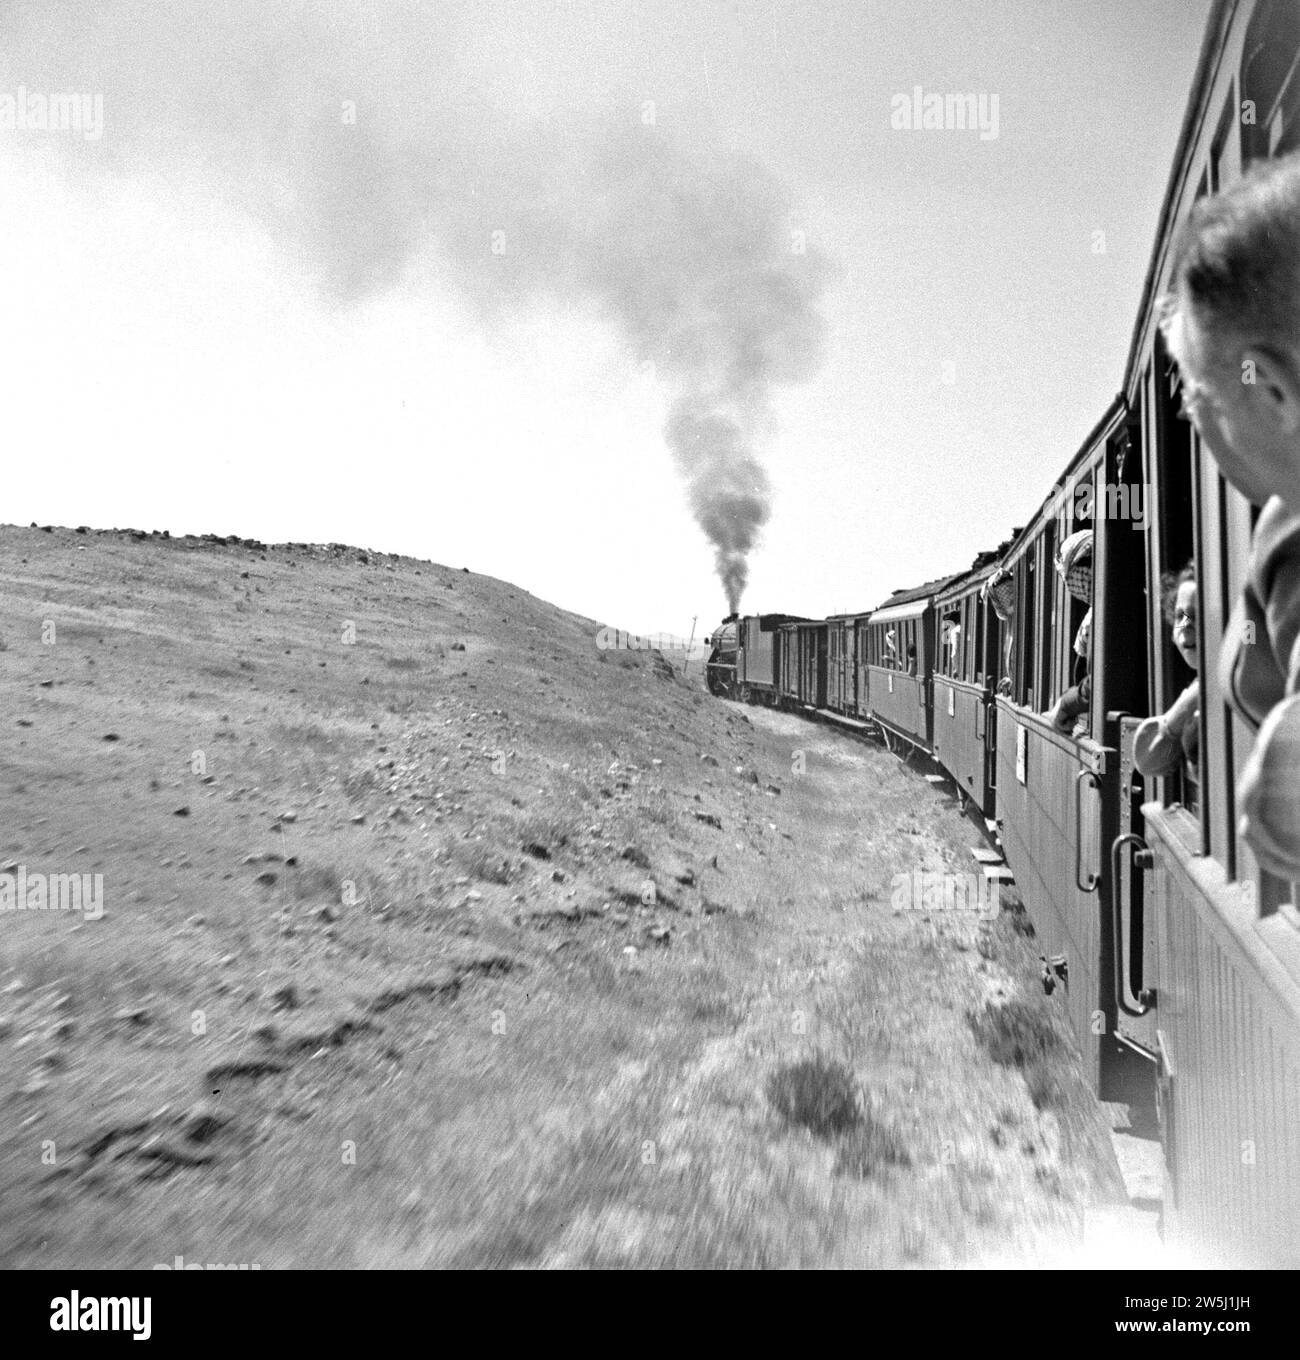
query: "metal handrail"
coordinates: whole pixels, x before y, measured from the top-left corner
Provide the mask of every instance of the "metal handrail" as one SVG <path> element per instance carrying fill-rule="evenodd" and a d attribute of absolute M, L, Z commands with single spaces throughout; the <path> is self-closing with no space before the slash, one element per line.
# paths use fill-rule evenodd
<path fill-rule="evenodd" d="M 1124 965 L 1124 940 L 1120 864 L 1120 855 L 1126 845 L 1141 846 L 1139 854 L 1150 857 L 1150 851 L 1143 837 L 1131 832 L 1116 837 L 1111 846 L 1113 885 L 1112 899 L 1113 949 L 1116 1001 L 1121 1011 L 1132 1017 L 1140 1017 L 1150 1012 L 1154 994 L 1145 988 L 1136 997 L 1132 992 Z M 1130 997 L 1134 1004 L 1129 1004 Z"/>
<path fill-rule="evenodd" d="M 1084 779 L 1092 779 L 1094 788 L 1100 788 L 1100 783 L 1093 771 L 1085 768 L 1077 773 L 1075 782 L 1076 820 L 1076 836 L 1075 843 L 1076 855 L 1075 876 L 1077 889 L 1088 894 L 1096 891 L 1101 878 L 1095 873 L 1089 870 L 1089 883 L 1081 882 L 1082 830 L 1082 808 L 1081 783 Z"/>

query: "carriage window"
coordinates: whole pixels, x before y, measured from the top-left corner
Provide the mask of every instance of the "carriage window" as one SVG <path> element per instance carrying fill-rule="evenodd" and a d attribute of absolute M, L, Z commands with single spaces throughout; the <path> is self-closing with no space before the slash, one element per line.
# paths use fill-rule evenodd
<path fill-rule="evenodd" d="M 967 673 L 969 679 L 983 684 L 985 675 L 984 660 L 984 648 L 985 610 L 981 607 L 977 595 L 972 595 L 968 603 L 971 624 L 970 641 L 970 650 Z"/>
<path fill-rule="evenodd" d="M 1035 547 L 1038 593 L 1035 603 L 1035 625 L 1038 636 L 1038 661 L 1035 673 L 1035 695 L 1034 706 L 1038 709 L 1048 708 L 1054 701 L 1054 661 L 1057 614 L 1055 599 L 1058 578 L 1052 566 L 1055 544 L 1054 526 L 1047 526 Z"/>
<path fill-rule="evenodd" d="M 1244 159 L 1249 160 L 1265 155 L 1282 155 L 1300 147 L 1300 11 L 1292 4 L 1280 4 L 1269 10 L 1261 9 L 1252 20 L 1244 46 L 1240 76 L 1242 100 L 1250 100 L 1256 111 L 1256 124 L 1242 126 Z"/>
<path fill-rule="evenodd" d="M 1036 580 L 1035 553 L 1030 549 L 1021 560 L 1022 570 L 1017 574 L 1018 594 L 1016 621 L 1016 684 L 1015 688 L 1016 700 L 1020 705 L 1033 706 L 1037 703 L 1034 681 L 1035 647 L 1037 631 L 1037 621 L 1035 613 Z"/>

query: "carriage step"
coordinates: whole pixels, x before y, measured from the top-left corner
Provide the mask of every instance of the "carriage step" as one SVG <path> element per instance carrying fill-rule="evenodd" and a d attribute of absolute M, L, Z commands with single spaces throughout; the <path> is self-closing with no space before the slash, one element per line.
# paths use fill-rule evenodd
<path fill-rule="evenodd" d="M 925 781 L 932 784 L 943 784 L 947 782 L 946 776 L 936 774 L 928 774 L 924 776 Z"/>
<path fill-rule="evenodd" d="M 1009 867 L 1004 864 L 993 865 L 985 863 L 982 867 L 983 876 L 987 882 L 1008 883 L 1014 883 L 1016 877 Z"/>
<path fill-rule="evenodd" d="M 1001 852 L 985 847 L 970 847 L 970 852 L 977 861 L 984 865 L 1001 865 L 1004 861 L 1004 857 Z"/>

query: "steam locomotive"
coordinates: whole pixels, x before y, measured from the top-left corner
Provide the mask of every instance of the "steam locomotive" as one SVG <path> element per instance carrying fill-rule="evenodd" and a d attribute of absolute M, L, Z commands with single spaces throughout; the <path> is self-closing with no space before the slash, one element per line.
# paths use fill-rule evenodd
<path fill-rule="evenodd" d="M 1246 570 L 1254 509 L 1225 483 L 1193 427 L 1179 420 L 1180 378 L 1164 349 L 1155 305 L 1168 284 L 1171 242 L 1195 198 L 1228 184 L 1256 159 L 1300 149 L 1300 8 L 1290 0 L 1215 0 L 1201 50 L 1124 371 L 1124 384 L 1028 524 L 964 570 L 894 594 L 876 608 L 815 620 L 775 614 L 727 617 L 711 637 L 707 682 L 714 695 L 780 707 L 871 732 L 899 753 L 930 758 L 997 835 L 1044 950 L 1045 987 L 1063 996 L 1099 1098 L 1154 1104 L 1167 1168 L 1161 1227 L 1167 1243 L 1226 1264 L 1300 1266 L 1300 884 L 1279 881 L 1259 866 L 1238 831 L 1235 778 L 1254 735 L 1229 707 L 1214 665 L 1203 665 L 1198 764 L 1163 777 L 1143 778 L 1134 764 L 1134 733 L 1143 717 L 1166 712 L 1190 678 L 1161 620 L 1162 579 L 1195 559 L 1201 658 L 1216 658 Z M 1077 679 L 1074 649 L 1086 608 L 1053 566 L 1063 545 L 1085 528 L 1092 530 L 1090 696 L 1071 732 L 1044 713 Z M 1141 527 L 1112 507 L 1141 506 Z"/>

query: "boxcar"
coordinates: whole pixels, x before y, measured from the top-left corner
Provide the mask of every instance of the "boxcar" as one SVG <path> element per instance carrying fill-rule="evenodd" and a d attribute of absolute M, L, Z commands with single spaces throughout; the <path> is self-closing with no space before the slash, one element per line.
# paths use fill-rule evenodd
<path fill-rule="evenodd" d="M 782 625 L 795 621 L 797 617 L 785 614 L 764 614 L 740 619 L 740 640 L 736 697 L 743 702 L 759 702 L 775 706 L 779 701 L 782 631 Z"/>
<path fill-rule="evenodd" d="M 827 673 L 827 627 L 824 622 L 803 621 L 784 625 L 781 629 L 779 695 L 782 706 L 795 710 L 825 708 Z"/>
<path fill-rule="evenodd" d="M 792 659 L 793 700 L 799 707 L 816 710 L 826 708 L 827 698 L 828 626 L 823 620 L 795 623 L 792 628 L 793 655 Z"/>
<path fill-rule="evenodd" d="M 1002 630 L 996 613 L 983 597 L 983 586 L 999 564 L 996 553 L 982 555 L 968 572 L 935 594 L 933 613 L 932 735 L 934 756 L 952 778 L 964 807 L 968 799 L 987 816 L 994 812 L 996 721 L 993 697 L 1001 671 Z"/>
<path fill-rule="evenodd" d="M 1145 540 L 1148 711 L 1165 711 L 1186 679 L 1159 613 L 1159 576 L 1195 558 L 1198 580 L 1202 701 L 1199 771 L 1148 782 L 1132 837 L 1114 844 L 1117 1000 L 1120 1037 L 1149 1061 L 1157 1077 L 1166 1166 L 1163 1230 L 1171 1242 L 1242 1263 L 1300 1266 L 1300 918 L 1296 886 L 1262 873 L 1237 831 L 1236 778 L 1252 747 L 1254 733 L 1228 706 L 1216 665 L 1230 611 L 1241 591 L 1256 511 L 1225 482 L 1192 427 L 1178 421 L 1178 377 L 1163 347 L 1156 321 L 1157 301 L 1168 285 L 1171 241 L 1195 198 L 1229 185 L 1255 159 L 1300 149 L 1300 7 L 1292 1 L 1216 4 L 1212 12 L 1166 196 L 1127 366 L 1125 396 L 1141 427 L 1151 526 Z"/>
<path fill-rule="evenodd" d="M 838 615 L 827 618 L 827 689 L 826 706 L 837 713 L 848 714 L 856 709 L 856 668 L 855 664 L 856 636 L 855 618 L 851 615 Z"/>

